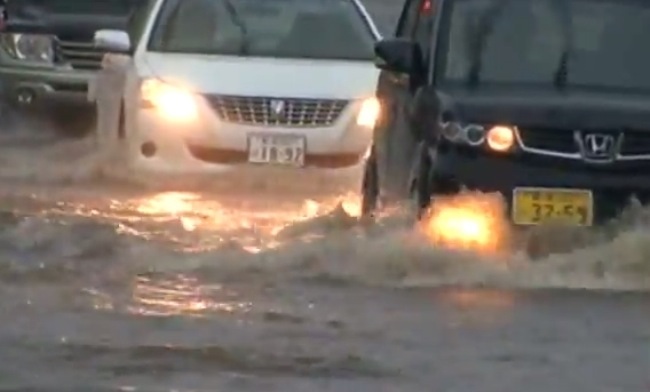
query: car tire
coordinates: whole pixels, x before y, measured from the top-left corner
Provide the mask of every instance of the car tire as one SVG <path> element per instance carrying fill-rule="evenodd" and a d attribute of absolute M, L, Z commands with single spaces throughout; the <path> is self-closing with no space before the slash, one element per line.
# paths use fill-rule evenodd
<path fill-rule="evenodd" d="M 52 125 L 54 132 L 59 136 L 67 138 L 82 138 L 88 136 L 93 132 L 96 121 L 96 111 L 88 109 L 90 110 L 66 110 L 59 112 L 46 114 Z"/>
<path fill-rule="evenodd" d="M 376 152 L 373 148 L 365 163 L 364 168 L 361 187 L 361 193 L 362 197 L 361 206 L 361 217 L 372 217 L 378 208 L 379 200 L 379 180 L 377 170 Z"/>
<path fill-rule="evenodd" d="M 423 217 L 430 206 L 433 186 L 431 172 L 433 165 L 431 158 L 428 153 L 427 148 L 423 142 L 419 144 L 411 176 L 410 189 L 410 193 L 411 207 L 418 221 Z"/>
<path fill-rule="evenodd" d="M 416 162 L 414 165 L 411 177 L 410 194 L 411 204 L 417 215 L 418 219 L 424 217 L 431 206 L 435 201 L 437 196 L 446 196 L 458 194 L 462 189 L 455 181 L 438 178 L 434 174 L 436 163 L 436 157 L 423 142 L 418 150 Z"/>

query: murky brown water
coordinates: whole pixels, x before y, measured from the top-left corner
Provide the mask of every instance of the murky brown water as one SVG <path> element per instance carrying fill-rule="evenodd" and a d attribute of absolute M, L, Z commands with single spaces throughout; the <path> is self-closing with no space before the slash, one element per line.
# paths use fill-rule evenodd
<path fill-rule="evenodd" d="M 294 191 L 292 180 L 274 181 L 274 189 L 261 188 L 265 175 L 226 193 L 217 180 L 201 187 L 174 190 L 128 185 L 117 162 L 108 161 L 91 141 L 60 141 L 30 132 L 0 136 L 0 311 L 0 390 L 75 391 L 499 391 L 650 391 L 650 226 L 647 212 L 640 212 L 603 236 L 575 236 L 583 241 L 573 249 L 535 261 L 518 254 L 490 257 L 438 248 L 398 213 L 388 215 L 375 225 L 360 224 L 354 217 L 359 204 L 354 188 L 322 195 L 305 189 Z M 377 3 L 376 12 L 384 6 L 383 20 L 392 19 L 388 6 Z"/>

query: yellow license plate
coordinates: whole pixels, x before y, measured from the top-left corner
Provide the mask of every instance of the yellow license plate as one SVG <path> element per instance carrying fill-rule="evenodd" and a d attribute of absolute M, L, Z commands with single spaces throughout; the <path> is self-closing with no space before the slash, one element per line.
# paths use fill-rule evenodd
<path fill-rule="evenodd" d="M 512 218 L 515 224 L 522 225 L 536 225 L 552 221 L 570 225 L 589 226 L 593 225 L 593 195 L 590 190 L 539 188 L 516 188 L 513 193 Z"/>

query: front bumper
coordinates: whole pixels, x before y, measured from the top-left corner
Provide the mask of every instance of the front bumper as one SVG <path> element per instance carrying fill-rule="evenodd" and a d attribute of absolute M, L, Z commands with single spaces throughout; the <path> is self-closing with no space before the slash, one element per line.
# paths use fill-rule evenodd
<path fill-rule="evenodd" d="M 650 163 L 626 163 L 626 167 L 609 168 L 605 166 L 596 166 L 580 163 L 567 163 L 556 158 L 550 159 L 531 159 L 521 156 L 494 155 L 455 148 L 436 150 L 436 164 L 433 170 L 433 180 L 437 183 L 451 185 L 448 189 L 458 190 L 458 186 L 464 186 L 468 189 L 484 192 L 498 192 L 502 194 L 507 203 L 509 217 L 512 213 L 513 190 L 520 187 L 577 189 L 592 190 L 594 205 L 594 223 L 601 223 L 617 216 L 626 206 L 632 197 L 636 197 L 641 203 L 645 204 L 650 201 Z"/>
<path fill-rule="evenodd" d="M 68 66 L 43 66 L 29 65 L 7 59 L 0 55 L 0 83 L 4 97 L 17 107 L 28 109 L 51 109 L 64 107 L 85 109 L 93 105 L 88 99 L 88 83 L 94 76 L 94 72 L 75 70 Z"/>
<path fill-rule="evenodd" d="M 134 127 L 126 132 L 130 135 L 131 154 L 136 165 L 146 170 L 161 172 L 192 172 L 197 173 L 220 172 L 236 166 L 248 165 L 248 135 L 254 134 L 281 135 L 293 134 L 303 136 L 305 140 L 305 166 L 300 168 L 329 169 L 354 169 L 360 166 L 371 142 L 372 131 L 355 125 L 357 105 L 352 103 L 333 125 L 326 127 L 312 127 L 306 128 L 294 127 L 258 126 L 222 121 L 208 105 L 202 102 L 199 106 L 199 115 L 197 119 L 183 123 L 176 123 L 167 119 L 154 108 L 143 108 L 138 110 L 135 121 L 129 124 Z M 151 154 L 153 145 L 155 153 Z"/>

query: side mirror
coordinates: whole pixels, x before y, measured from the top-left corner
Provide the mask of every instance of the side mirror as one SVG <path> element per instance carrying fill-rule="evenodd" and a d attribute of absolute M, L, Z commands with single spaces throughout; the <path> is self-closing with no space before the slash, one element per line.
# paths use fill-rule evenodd
<path fill-rule="evenodd" d="M 94 37 L 94 43 L 95 47 L 113 52 L 126 53 L 130 52 L 131 48 L 130 36 L 125 31 L 105 29 L 96 31 Z"/>
<path fill-rule="evenodd" d="M 423 62 L 423 58 L 421 50 L 418 44 L 410 40 L 402 38 L 392 38 L 382 40 L 375 44 L 375 52 L 376 58 L 375 65 L 381 69 L 394 72 L 412 74 L 418 72 L 422 69 Z"/>

